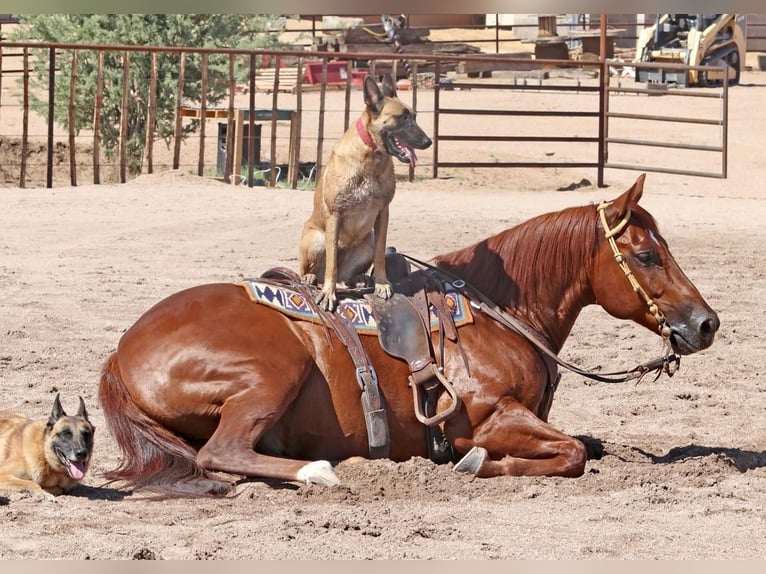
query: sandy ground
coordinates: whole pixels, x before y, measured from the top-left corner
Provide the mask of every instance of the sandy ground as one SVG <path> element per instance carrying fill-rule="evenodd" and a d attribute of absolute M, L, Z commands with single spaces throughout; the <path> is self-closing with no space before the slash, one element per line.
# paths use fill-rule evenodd
<path fill-rule="evenodd" d="M 0 492 L 0 558 L 131 559 L 501 559 L 766 558 L 766 384 L 761 380 L 764 370 L 764 303 L 766 299 L 766 193 L 762 187 L 766 176 L 766 78 L 749 72 L 731 93 L 728 179 L 722 180 L 649 173 L 643 203 L 655 216 L 679 263 L 722 319 L 717 341 L 709 350 L 684 358 L 677 376 L 639 384 L 605 385 L 565 372 L 551 412 L 550 422 L 571 435 L 589 435 L 604 442 L 605 457 L 590 462 L 582 478 L 517 478 L 473 479 L 419 458 L 406 462 L 368 461 L 336 467 L 343 485 L 330 488 L 259 480 L 241 483 L 233 499 L 155 501 L 104 482 L 102 472 L 117 465 L 119 453 L 107 430 L 96 394 L 99 369 L 125 330 L 156 301 L 188 286 L 255 275 L 276 264 L 296 268 L 296 248 L 301 226 L 311 207 L 311 191 L 236 187 L 181 172 L 163 172 L 121 185 L 0 189 L 0 406 L 36 418 L 47 417 L 56 391 L 61 393 L 65 409 L 73 411 L 81 394 L 97 427 L 94 463 L 82 486 L 50 503 L 23 493 Z M 393 203 L 389 244 L 423 259 L 485 237 L 541 212 L 612 198 L 632 184 L 637 172 L 607 169 L 606 189 L 589 185 L 570 191 L 556 191 L 586 179 L 595 182 L 595 170 L 560 169 L 452 171 L 435 180 L 423 175 L 411 183 L 401 180 Z M 585 309 L 562 353 L 564 359 L 611 370 L 632 366 L 657 355 L 660 343 L 652 334 L 591 308 Z M 630 97 L 623 104 L 639 110 L 650 98 Z M 686 101 L 684 114 L 694 114 L 704 102 Z M 656 151 L 639 151 L 636 157 L 650 163 Z"/>

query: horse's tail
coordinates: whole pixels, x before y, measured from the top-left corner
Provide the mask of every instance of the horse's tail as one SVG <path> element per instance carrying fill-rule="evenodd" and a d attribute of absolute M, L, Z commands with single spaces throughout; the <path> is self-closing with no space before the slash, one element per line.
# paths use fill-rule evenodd
<path fill-rule="evenodd" d="M 109 430 L 122 452 L 122 460 L 117 467 L 104 473 L 106 480 L 123 482 L 136 489 L 145 489 L 168 495 L 200 496 L 227 493 L 231 488 L 231 484 L 208 477 L 207 473 L 196 463 L 196 450 L 182 439 L 157 423 L 141 410 L 132 400 L 121 376 L 116 351 L 107 360 L 102 370 L 99 387 L 99 398 Z"/>

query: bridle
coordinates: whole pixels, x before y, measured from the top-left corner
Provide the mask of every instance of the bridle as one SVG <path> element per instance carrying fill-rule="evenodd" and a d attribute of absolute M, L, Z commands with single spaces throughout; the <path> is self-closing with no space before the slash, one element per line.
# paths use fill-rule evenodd
<path fill-rule="evenodd" d="M 605 212 L 607 207 L 613 203 L 610 201 L 606 201 L 599 204 L 597 208 L 602 225 L 604 229 L 605 236 L 613 252 L 615 260 L 625 275 L 634 291 L 640 295 L 644 300 L 648 307 L 649 311 L 654 317 L 658 324 L 658 332 L 669 347 L 669 339 L 671 330 L 663 314 L 656 304 L 638 282 L 630 268 L 625 257 L 619 250 L 615 241 L 615 237 L 621 233 L 627 225 L 631 216 L 631 211 L 628 207 L 622 219 L 614 228 L 610 228 L 606 218 Z"/>
<path fill-rule="evenodd" d="M 625 274 L 633 289 L 641 295 L 658 323 L 658 331 L 663 340 L 663 356 L 636 366 L 632 369 L 607 373 L 597 373 L 585 370 L 563 360 L 527 325 L 502 309 L 485 295 L 461 278 L 449 271 L 416 259 L 408 255 L 401 254 L 407 259 L 421 267 L 426 268 L 445 277 L 454 288 L 462 293 L 468 298 L 472 305 L 505 326 L 520 334 L 545 355 L 552 359 L 559 365 L 578 374 L 597 381 L 609 383 L 619 383 L 637 379 L 638 383 L 648 372 L 656 372 L 655 381 L 663 372 L 671 378 L 680 367 L 680 356 L 673 352 L 670 345 L 671 330 L 662 313 L 638 282 L 628 266 L 624 256 L 620 252 L 614 239 L 627 226 L 631 213 L 629 208 L 623 218 L 614 228 L 610 228 L 606 220 L 605 209 L 612 202 L 602 202 L 597 208 L 605 232 L 605 236 L 615 255 L 615 259 Z"/>

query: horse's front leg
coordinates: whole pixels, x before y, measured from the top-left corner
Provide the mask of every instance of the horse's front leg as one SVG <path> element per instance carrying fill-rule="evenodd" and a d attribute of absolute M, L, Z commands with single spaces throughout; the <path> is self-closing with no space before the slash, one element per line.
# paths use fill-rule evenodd
<path fill-rule="evenodd" d="M 486 456 L 477 468 L 470 469 L 479 477 L 491 477 L 504 475 L 517 476 L 556 476 L 575 477 L 583 475 L 588 457 L 586 446 L 579 439 L 566 435 L 540 419 L 523 405 L 507 397 L 499 401 L 490 415 L 474 427 L 473 437 L 469 438 L 455 438 L 454 448 L 461 453 L 468 453 L 473 447 L 486 448 Z"/>

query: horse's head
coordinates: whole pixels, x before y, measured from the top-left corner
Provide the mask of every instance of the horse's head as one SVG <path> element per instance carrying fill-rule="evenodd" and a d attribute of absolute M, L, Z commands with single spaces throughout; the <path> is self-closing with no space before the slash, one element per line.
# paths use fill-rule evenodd
<path fill-rule="evenodd" d="M 637 204 L 642 195 L 645 174 L 642 174 L 631 188 L 611 202 L 599 205 L 599 248 L 591 281 L 596 300 L 606 311 L 615 317 L 632 320 L 669 338 L 673 351 L 684 356 L 706 348 L 712 344 L 720 323 L 718 317 L 675 261 L 652 216 Z"/>

